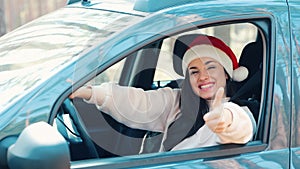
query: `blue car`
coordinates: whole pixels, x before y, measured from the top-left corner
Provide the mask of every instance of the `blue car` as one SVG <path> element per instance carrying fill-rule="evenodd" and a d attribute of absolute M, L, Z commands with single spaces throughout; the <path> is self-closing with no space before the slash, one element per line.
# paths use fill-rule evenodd
<path fill-rule="evenodd" d="M 77 169 L 104 168 L 239 168 L 272 168 L 297 169 L 300 165 L 300 0 L 209 0 L 205 1 L 191 0 L 84 0 L 77 2 L 71 2 L 64 7 L 22 26 L 0 38 L 0 169 L 54 169 L 72 168 Z M 237 57 L 239 64 L 248 68 L 249 74 L 246 80 L 235 84 L 235 93 L 231 96 L 241 101 L 246 101 L 248 108 L 252 110 L 257 126 L 253 139 L 245 144 L 228 144 L 174 151 L 158 152 L 154 143 L 151 152 L 140 152 L 145 137 L 158 135 L 158 133 L 126 126 L 108 115 L 98 110 L 96 106 L 78 98 L 70 99 L 70 94 L 80 87 L 86 85 L 99 85 L 103 83 L 117 83 L 122 86 L 129 86 L 149 90 L 155 90 L 166 87 L 181 88 L 183 73 L 180 68 L 180 56 L 190 42 L 190 37 L 205 34 L 218 37 L 229 45 Z"/>

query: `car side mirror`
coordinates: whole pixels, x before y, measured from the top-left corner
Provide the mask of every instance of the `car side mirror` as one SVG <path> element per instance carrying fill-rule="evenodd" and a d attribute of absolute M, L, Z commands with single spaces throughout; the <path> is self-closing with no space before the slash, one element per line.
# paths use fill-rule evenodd
<path fill-rule="evenodd" d="M 11 145 L 8 149 L 7 158 L 7 162 L 10 169 L 17 169 L 21 168 L 26 169 L 63 169 L 70 168 L 70 156 L 68 144 L 65 140 L 55 128 L 48 124 L 44 122 L 38 122 L 28 126 L 24 129 L 15 143 Z"/>

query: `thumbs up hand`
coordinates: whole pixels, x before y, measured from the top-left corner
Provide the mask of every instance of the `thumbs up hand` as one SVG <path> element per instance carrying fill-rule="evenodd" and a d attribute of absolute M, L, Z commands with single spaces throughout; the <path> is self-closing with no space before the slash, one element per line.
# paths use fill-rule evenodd
<path fill-rule="evenodd" d="M 232 122 L 232 114 L 230 110 L 225 108 L 224 109 L 223 102 L 224 88 L 222 87 L 220 88 L 219 88 L 215 95 L 215 97 L 210 107 L 210 111 L 203 116 L 205 123 L 213 132 L 218 133 L 224 132 L 231 124 Z"/>

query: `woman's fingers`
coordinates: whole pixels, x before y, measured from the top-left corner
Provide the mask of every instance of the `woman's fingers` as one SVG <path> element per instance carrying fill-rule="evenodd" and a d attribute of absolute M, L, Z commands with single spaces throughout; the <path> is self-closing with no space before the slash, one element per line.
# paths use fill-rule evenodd
<path fill-rule="evenodd" d="M 217 91 L 216 93 L 212 104 L 211 107 L 212 110 L 216 108 L 217 108 L 222 105 L 223 98 L 224 94 L 224 88 L 222 87 L 220 87 Z"/>
<path fill-rule="evenodd" d="M 224 92 L 224 88 L 222 86 L 221 89 L 220 87 L 216 93 L 215 97 L 211 106 L 210 107 L 210 113 L 209 111 L 206 115 L 205 113 L 204 119 L 205 121 L 209 121 L 211 120 L 220 118 L 222 114 L 223 110 L 223 104 L 222 106 Z"/>
<path fill-rule="evenodd" d="M 219 88 L 215 95 L 215 97 L 208 113 L 204 115 L 204 119 L 206 124 L 213 132 L 218 133 L 222 132 L 226 129 L 227 125 L 225 123 L 223 116 L 224 109 L 223 107 L 224 89 L 222 86 L 221 88 Z"/>

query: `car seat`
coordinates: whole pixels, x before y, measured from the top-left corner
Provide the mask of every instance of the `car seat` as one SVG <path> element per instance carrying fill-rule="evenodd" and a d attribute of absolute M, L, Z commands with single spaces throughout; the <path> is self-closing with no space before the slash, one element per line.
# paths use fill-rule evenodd
<path fill-rule="evenodd" d="M 182 70 L 182 59 L 185 52 L 188 48 L 190 43 L 198 36 L 201 34 L 189 34 L 187 35 L 183 35 L 177 38 L 174 45 L 173 54 L 173 67 L 176 73 L 181 76 L 184 76 Z"/>
<path fill-rule="evenodd" d="M 234 96 L 236 98 L 248 98 L 246 99 L 252 98 L 258 100 L 260 100 L 261 95 L 262 69 L 263 53 L 263 49 L 261 36 L 259 33 L 255 42 L 252 42 L 246 45 L 243 50 L 240 57 L 239 64 L 240 65 L 245 67 L 248 69 L 249 73 L 248 77 L 242 82 L 241 81 L 238 85 L 239 88 L 243 86 L 247 87 L 247 86 L 251 87 L 251 90 L 244 90 L 242 93 L 239 93 Z M 256 90 L 252 90 L 255 87 Z M 243 89 L 239 89 L 240 92 Z"/>
<path fill-rule="evenodd" d="M 263 55 L 263 47 L 262 38 L 260 34 L 261 33 L 258 33 L 256 41 L 250 43 L 245 46 L 241 54 L 239 61 L 239 65 L 246 67 L 248 69 L 249 73 L 248 77 L 243 81 L 241 82 L 233 83 L 232 86 L 233 87 L 235 92 L 231 98 L 232 101 L 235 102 L 240 105 L 244 105 L 248 107 L 251 111 L 257 123 L 258 121 L 259 113 L 261 96 L 262 88 L 262 77 Z"/>

